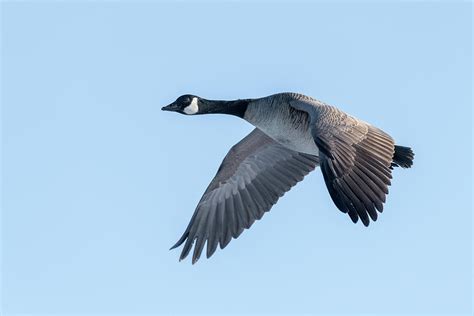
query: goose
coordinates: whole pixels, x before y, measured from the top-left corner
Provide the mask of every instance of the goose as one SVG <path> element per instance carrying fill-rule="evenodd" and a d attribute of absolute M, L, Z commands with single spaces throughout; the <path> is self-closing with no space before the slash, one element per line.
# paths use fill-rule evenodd
<path fill-rule="evenodd" d="M 355 223 L 359 220 L 367 227 L 371 220 L 375 221 L 383 210 L 394 167 L 410 168 L 413 164 L 414 154 L 412 148 L 396 145 L 391 137 L 380 129 L 345 113 L 337 108 L 302 94 L 294 93 L 278 93 L 267 97 L 227 101 L 206 99 L 190 94 L 183 95 L 161 110 L 189 115 L 214 114 L 226 114 L 240 117 L 256 128 L 230 149 L 200 200 L 184 233 L 171 249 L 184 245 L 179 260 L 186 258 L 194 246 L 192 265 L 198 261 L 207 242 L 206 257 L 211 257 L 219 246 L 223 249 L 256 221 L 261 219 L 281 197 L 319 165 L 327 188 L 336 207 Z"/>

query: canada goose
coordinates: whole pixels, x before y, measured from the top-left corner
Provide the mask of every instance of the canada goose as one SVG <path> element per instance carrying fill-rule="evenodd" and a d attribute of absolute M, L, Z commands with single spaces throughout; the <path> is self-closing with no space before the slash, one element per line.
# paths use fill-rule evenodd
<path fill-rule="evenodd" d="M 237 238 L 244 229 L 248 228 L 275 204 L 280 197 L 316 167 L 320 166 L 329 193 L 337 208 L 348 215 L 355 224 L 360 219 L 365 226 L 369 226 L 369 218 L 376 222 L 377 212 L 382 212 L 390 181 L 392 167 L 408 168 L 412 166 L 414 154 L 410 148 L 396 145 L 391 137 L 380 129 L 347 114 L 334 107 L 304 95 L 295 93 L 281 93 L 261 98 L 230 101 L 207 100 L 194 95 L 184 95 L 161 110 L 191 115 L 218 113 L 234 115 L 244 119 L 256 127 L 253 131 L 230 149 L 198 204 L 187 228 L 182 236 L 171 249 L 185 243 L 179 259 L 187 257 L 195 241 L 192 261 L 193 265 L 199 258 L 207 240 L 207 258 L 215 252 L 218 243 L 223 250 L 232 238 Z"/>

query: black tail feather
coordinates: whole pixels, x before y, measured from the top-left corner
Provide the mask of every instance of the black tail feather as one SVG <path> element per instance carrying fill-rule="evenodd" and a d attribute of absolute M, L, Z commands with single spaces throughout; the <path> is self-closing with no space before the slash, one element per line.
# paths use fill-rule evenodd
<path fill-rule="evenodd" d="M 395 149 L 391 166 L 392 168 L 395 167 L 410 168 L 413 164 L 414 154 L 411 148 L 402 146 L 395 145 Z"/>

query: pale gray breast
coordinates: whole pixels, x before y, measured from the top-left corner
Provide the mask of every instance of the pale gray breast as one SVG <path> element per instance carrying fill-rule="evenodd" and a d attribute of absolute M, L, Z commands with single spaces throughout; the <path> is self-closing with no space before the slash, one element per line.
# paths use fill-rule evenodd
<path fill-rule="evenodd" d="M 290 106 L 286 101 L 283 95 L 274 95 L 260 99 L 255 102 L 250 103 L 244 117 L 244 119 L 262 131 L 280 144 L 288 148 L 296 151 L 314 155 L 318 155 L 319 152 L 309 129 L 309 116 L 306 112 L 297 110 Z"/>

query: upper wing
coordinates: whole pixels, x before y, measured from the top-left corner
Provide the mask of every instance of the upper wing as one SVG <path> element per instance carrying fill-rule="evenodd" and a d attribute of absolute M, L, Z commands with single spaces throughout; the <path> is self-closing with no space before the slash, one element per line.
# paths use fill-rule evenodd
<path fill-rule="evenodd" d="M 290 105 L 296 109 L 308 112 L 310 116 L 312 135 L 320 151 L 320 163 L 323 176 L 331 197 L 341 212 L 348 213 L 354 224 L 360 218 L 365 226 L 369 226 L 369 216 L 374 222 L 377 218 L 377 211 L 382 212 L 391 177 L 391 166 L 394 154 L 394 140 L 384 132 L 333 107 L 309 98 L 302 97 L 289 101 Z"/>
<path fill-rule="evenodd" d="M 175 248 L 185 242 L 180 258 L 182 261 L 188 254 L 196 240 L 192 262 L 195 263 L 199 258 L 207 240 L 207 254 L 208 258 L 214 253 L 219 242 L 221 250 L 229 243 L 232 237 L 237 238 L 245 228 L 248 228 L 275 204 L 279 198 L 307 174 L 314 169 L 318 162 L 318 157 L 293 151 L 283 147 L 259 130 L 255 128 L 251 133 L 231 148 L 197 206 L 189 224 L 181 238 L 171 249 Z"/>

